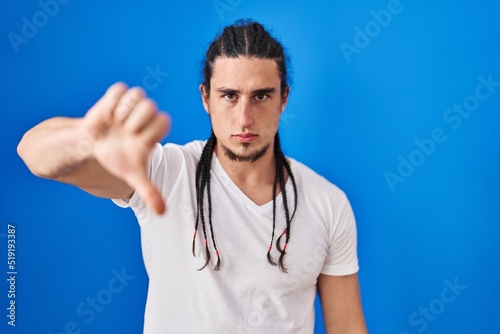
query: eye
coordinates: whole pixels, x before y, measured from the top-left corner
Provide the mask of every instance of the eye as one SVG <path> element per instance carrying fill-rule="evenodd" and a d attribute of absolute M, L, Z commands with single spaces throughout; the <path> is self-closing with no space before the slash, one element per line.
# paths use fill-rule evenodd
<path fill-rule="evenodd" d="M 255 99 L 259 101 L 263 101 L 267 99 L 268 97 L 268 95 L 266 94 L 260 93 L 255 95 Z"/>
<path fill-rule="evenodd" d="M 235 100 L 236 99 L 236 95 L 231 93 L 227 93 L 229 94 L 224 94 L 223 96 L 226 100 L 231 101 Z"/>

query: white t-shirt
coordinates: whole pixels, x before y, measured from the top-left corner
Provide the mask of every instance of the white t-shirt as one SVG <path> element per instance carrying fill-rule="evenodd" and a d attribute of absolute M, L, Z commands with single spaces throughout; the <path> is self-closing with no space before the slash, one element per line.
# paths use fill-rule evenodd
<path fill-rule="evenodd" d="M 208 236 L 213 261 L 205 269 L 198 271 L 205 262 L 204 239 L 200 224 L 197 235 L 196 258 L 192 254 L 192 243 L 196 214 L 195 171 L 205 141 L 194 141 L 183 146 L 168 144 L 164 146 L 157 144 L 150 157 L 150 177 L 163 194 L 167 204 L 167 213 L 159 216 L 148 210 L 136 192 L 128 203 L 121 200 L 113 200 L 120 206 L 133 208 L 140 225 L 143 256 L 149 279 L 149 286 L 145 315 L 144 334 L 181 333 L 314 333 L 314 306 L 317 279 L 320 273 L 330 275 L 346 275 L 358 272 L 355 221 L 351 207 L 344 193 L 337 187 L 296 160 L 289 159 L 298 189 L 298 209 L 291 223 L 290 236 L 284 263 L 288 270 L 287 275 L 268 263 L 266 256 L 272 233 L 272 201 L 260 206 L 248 198 L 227 175 L 214 153 L 211 168 L 212 213 L 214 234 L 221 258 L 221 269 L 214 272 L 216 255 Z M 276 236 L 280 236 L 286 225 L 281 193 L 277 198 Z M 290 212 L 294 202 L 293 188 L 289 178 L 286 187 Z M 278 261 L 278 251 L 273 246 L 272 255 Z"/>

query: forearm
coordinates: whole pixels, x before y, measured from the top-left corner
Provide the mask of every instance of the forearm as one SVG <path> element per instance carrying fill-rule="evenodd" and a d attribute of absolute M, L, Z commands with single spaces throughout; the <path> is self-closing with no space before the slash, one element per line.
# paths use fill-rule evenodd
<path fill-rule="evenodd" d="M 82 119 L 57 117 L 49 119 L 37 125 L 28 131 L 23 137 L 17 148 L 18 153 L 32 173 L 43 178 L 53 179 L 57 179 L 70 172 L 92 157 L 91 142 L 81 129 L 80 123 Z"/>

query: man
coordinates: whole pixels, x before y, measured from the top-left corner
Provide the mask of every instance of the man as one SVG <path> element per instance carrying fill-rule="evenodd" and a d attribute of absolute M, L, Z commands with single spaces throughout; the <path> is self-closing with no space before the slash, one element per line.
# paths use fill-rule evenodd
<path fill-rule="evenodd" d="M 160 111 L 139 87 L 129 89 L 122 83 L 114 84 L 82 119 L 54 118 L 41 123 L 26 133 L 17 150 L 34 174 L 74 185 L 94 195 L 112 199 L 120 206 L 133 208 L 140 224 L 145 265 L 150 278 L 144 328 L 144 333 L 312 333 L 314 326 L 314 301 L 317 290 L 320 294 L 327 333 L 366 333 L 359 293 L 355 222 L 349 202 L 342 191 L 294 159 L 286 158 L 281 151 L 278 133 L 279 118 L 285 108 L 289 93 L 286 56 L 281 45 L 258 22 L 238 21 L 217 36 L 207 51 L 200 90 L 203 104 L 211 119 L 212 135 L 206 142 L 195 141 L 183 146 L 156 144 L 166 133 L 170 124 L 169 117 Z"/>

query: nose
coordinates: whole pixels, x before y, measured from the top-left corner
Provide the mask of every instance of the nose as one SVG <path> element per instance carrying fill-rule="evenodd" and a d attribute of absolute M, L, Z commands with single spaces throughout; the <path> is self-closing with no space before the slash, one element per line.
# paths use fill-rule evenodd
<path fill-rule="evenodd" d="M 241 127 L 246 127 L 250 126 L 253 122 L 253 117 L 251 109 L 251 107 L 248 101 L 244 101 L 243 98 L 240 103 L 239 113 L 240 123 Z"/>

